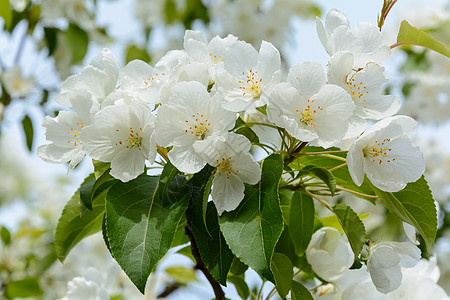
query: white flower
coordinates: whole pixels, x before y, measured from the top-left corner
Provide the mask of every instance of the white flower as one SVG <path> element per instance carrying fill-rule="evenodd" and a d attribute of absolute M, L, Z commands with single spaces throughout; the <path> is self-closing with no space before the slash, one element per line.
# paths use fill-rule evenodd
<path fill-rule="evenodd" d="M 76 90 L 71 93 L 68 100 L 75 112 L 64 111 L 60 111 L 58 115 L 53 118 L 46 116 L 42 126 L 46 128 L 46 138 L 54 143 L 46 145 L 42 145 L 37 148 L 37 155 L 44 161 L 52 163 L 59 163 L 70 162 L 68 172 L 71 170 L 84 158 L 85 154 L 81 146 L 80 135 L 84 128 L 92 123 L 92 118 L 99 110 L 99 104 L 92 95 L 82 90 Z"/>
<path fill-rule="evenodd" d="M 414 267 L 420 258 L 420 251 L 415 244 L 407 242 L 382 242 L 370 247 L 369 256 L 367 263 L 367 267 L 373 282 L 379 292 L 386 294 L 395 290 L 400 286 L 402 279 L 401 267 L 409 268 Z"/>
<path fill-rule="evenodd" d="M 124 103 L 108 106 L 95 115 L 94 120 L 92 125 L 85 128 L 81 134 L 80 139 L 83 149 L 91 158 L 105 162 L 111 162 L 111 169 L 110 174 L 114 177 L 126 182 L 135 178 L 144 171 L 145 159 L 153 163 L 156 155 L 156 145 L 153 141 L 152 137 L 154 126 L 155 118 L 149 109 L 139 103 L 135 102 L 128 103 Z"/>
<path fill-rule="evenodd" d="M 4 87 L 9 95 L 13 98 L 19 97 L 23 97 L 27 96 L 36 85 L 35 80 L 33 76 L 25 77 L 22 76 L 22 71 L 19 65 L 15 65 L 12 69 L 4 71 L 1 75 L 1 79 Z"/>
<path fill-rule="evenodd" d="M 341 51 L 346 51 L 352 53 L 355 57 L 355 66 L 359 67 L 363 67 L 369 62 L 378 63 L 390 55 L 390 47 L 384 43 L 382 35 L 378 27 L 374 24 L 364 22 L 359 24 L 357 28 L 350 30 L 348 20 L 340 11 L 333 9 L 326 15 L 325 26 L 318 17 L 316 25 L 320 41 L 330 56 Z"/>
<path fill-rule="evenodd" d="M 184 47 L 191 62 L 196 62 L 205 64 L 208 68 L 211 82 L 216 80 L 216 72 L 223 64 L 223 54 L 225 53 L 225 49 L 237 40 L 237 37 L 230 34 L 227 37 L 223 38 L 216 36 L 208 43 L 204 35 L 199 31 L 186 30 L 184 38 Z"/>
<path fill-rule="evenodd" d="M 354 259 L 354 254 L 349 243 L 345 235 L 340 235 L 337 229 L 329 227 L 322 227 L 314 233 L 308 246 L 306 252 L 307 261 L 311 264 L 313 271 L 322 278 L 328 281 L 335 281 L 344 276 L 353 263 Z"/>
<path fill-rule="evenodd" d="M 178 170 L 188 173 L 195 173 L 201 170 L 206 164 L 205 160 L 196 153 L 193 146 L 197 141 L 206 139 L 214 133 L 224 133 L 233 128 L 237 114 L 224 110 L 221 106 L 220 97 L 217 95 L 211 97 L 207 91 L 205 86 L 198 82 L 193 81 L 191 82 L 181 82 L 173 86 L 171 93 L 171 97 L 168 103 L 161 106 L 158 110 L 155 137 L 158 144 L 165 147 L 173 145 L 173 149 L 169 152 L 169 158 L 172 163 Z"/>
<path fill-rule="evenodd" d="M 400 99 L 396 96 L 390 95 L 383 95 L 383 90 L 382 85 L 388 80 L 383 74 L 384 68 L 374 63 L 369 63 L 361 68 L 355 68 L 354 59 L 354 54 L 347 52 L 338 52 L 329 60 L 328 75 L 328 79 L 330 83 L 339 85 L 347 91 L 351 96 L 356 106 L 354 113 L 356 116 L 365 119 L 374 119 L 379 120 L 386 117 L 389 117 L 397 113 L 401 105 Z"/>
<path fill-rule="evenodd" d="M 226 109 L 236 112 L 249 110 L 267 104 L 269 95 L 274 86 L 280 82 L 280 55 L 277 49 L 270 43 L 263 41 L 261 45 L 259 53 L 249 44 L 243 41 L 236 41 L 229 46 L 223 55 L 224 65 L 224 69 L 217 75 L 216 82 L 218 92 L 223 96 L 226 101 L 222 106 Z"/>
<path fill-rule="evenodd" d="M 73 75 L 67 78 L 61 85 L 61 92 L 55 99 L 56 102 L 64 106 L 70 106 L 69 98 L 71 93 L 77 90 L 85 90 L 94 96 L 100 104 L 105 98 L 116 89 L 117 82 L 120 68 L 114 56 L 110 50 L 105 48 L 102 52 L 93 59 L 87 67 L 86 67 L 78 74 Z"/>
<path fill-rule="evenodd" d="M 294 137 L 302 141 L 310 141 L 315 144 L 325 147 L 329 147 L 340 141 L 344 136 L 348 128 L 348 121 L 355 107 L 355 106 L 348 93 L 340 87 L 335 85 L 326 84 L 324 71 L 319 64 L 306 62 L 295 65 L 290 69 L 286 83 L 281 83 L 275 87 L 271 94 L 267 110 L 269 120 L 279 126 L 284 128 Z"/>
<path fill-rule="evenodd" d="M 67 287 L 68 291 L 66 296 L 59 300 L 110 300 L 110 291 L 113 285 L 107 279 L 111 280 L 111 278 L 106 278 L 96 269 L 89 267 L 86 272 L 85 277 L 75 277 L 70 281 L 68 282 Z"/>
<path fill-rule="evenodd" d="M 384 191 L 391 192 L 395 192 L 399 191 L 405 187 L 407 183 L 417 181 L 425 171 L 425 163 L 422 155 L 418 147 L 413 147 L 409 135 L 414 131 L 417 126 L 417 122 L 406 116 L 394 116 L 379 121 L 362 134 L 351 147 L 347 155 L 347 159 L 348 169 L 353 180 L 358 186 L 362 184 L 365 174 L 374 186 Z"/>
<path fill-rule="evenodd" d="M 249 152 L 251 145 L 250 141 L 245 137 L 241 135 L 232 133 L 226 133 L 220 136 L 216 135 L 194 144 L 194 149 L 208 164 L 217 168 L 214 174 L 213 184 L 211 196 L 219 215 L 226 211 L 231 211 L 237 208 L 244 197 L 244 183 L 253 184 L 258 183 L 261 177 L 260 167 L 253 157 Z"/>

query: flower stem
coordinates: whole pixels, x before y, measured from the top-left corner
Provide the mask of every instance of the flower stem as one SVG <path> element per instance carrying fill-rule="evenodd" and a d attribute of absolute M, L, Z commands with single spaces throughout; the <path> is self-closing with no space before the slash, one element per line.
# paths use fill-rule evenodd
<path fill-rule="evenodd" d="M 203 273 L 214 290 L 216 300 L 226 300 L 225 295 L 223 291 L 221 286 L 215 278 L 213 277 L 203 261 L 199 252 L 199 250 L 191 229 L 191 222 L 186 214 L 187 223 L 189 224 L 185 228 L 185 232 L 189 239 L 191 243 L 191 250 L 192 254 L 195 259 L 197 264 L 196 264 L 195 268 L 199 270 Z"/>
<path fill-rule="evenodd" d="M 336 189 L 347 192 L 360 196 L 371 198 L 377 199 L 380 197 L 376 196 L 370 195 L 358 192 L 348 189 L 340 187 L 336 187 Z"/>
<path fill-rule="evenodd" d="M 332 172 L 333 171 L 342 167 L 346 166 L 347 164 L 348 163 L 344 163 L 342 164 L 329 169 L 328 171 Z"/>
<path fill-rule="evenodd" d="M 307 193 L 307 194 L 315 199 L 324 206 L 328 209 L 334 214 L 334 212 L 330 205 L 325 201 L 322 199 L 321 199 L 313 194 L 307 190 L 304 191 Z"/>

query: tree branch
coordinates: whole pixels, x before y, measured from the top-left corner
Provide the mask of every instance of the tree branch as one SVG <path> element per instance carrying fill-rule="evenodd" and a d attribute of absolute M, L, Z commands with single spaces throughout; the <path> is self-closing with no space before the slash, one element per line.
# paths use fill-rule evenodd
<path fill-rule="evenodd" d="M 197 264 L 196 264 L 195 268 L 201 271 L 205 276 L 209 282 L 213 289 L 215 294 L 216 300 L 226 300 L 225 295 L 220 284 L 217 281 L 211 274 L 207 268 L 200 255 L 198 247 L 194 237 L 191 230 L 191 223 L 188 217 L 186 215 L 188 225 L 185 228 L 185 232 L 189 239 L 191 243 L 191 250 Z"/>

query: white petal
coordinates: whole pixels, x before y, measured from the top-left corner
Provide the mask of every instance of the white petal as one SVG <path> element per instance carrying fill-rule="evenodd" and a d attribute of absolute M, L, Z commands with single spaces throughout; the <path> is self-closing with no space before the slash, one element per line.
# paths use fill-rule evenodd
<path fill-rule="evenodd" d="M 67 162 L 71 160 L 81 152 L 84 158 L 84 152 L 82 152 L 81 147 L 73 148 L 67 148 L 58 146 L 54 144 L 49 144 L 47 145 L 42 145 L 37 148 L 37 155 L 43 160 L 47 162 L 54 163 L 63 163 Z"/>
<path fill-rule="evenodd" d="M 136 178 L 138 176 L 144 172 L 145 160 L 142 150 L 134 149 L 127 149 L 125 148 L 115 154 L 115 155 L 111 162 L 111 169 L 110 174 L 115 178 L 119 179 L 123 182 L 126 182 Z"/>
<path fill-rule="evenodd" d="M 225 173 L 219 173 L 221 174 L 216 174 L 213 180 L 213 185 L 212 189 L 211 196 L 215 205 L 219 215 L 221 215 L 225 211 L 231 211 L 237 208 L 244 197 L 244 192 L 245 186 L 241 179 L 236 175 L 232 173 L 227 177 Z"/>
<path fill-rule="evenodd" d="M 195 151 L 193 147 L 193 142 L 190 143 L 191 137 L 189 136 L 184 136 L 176 139 L 173 143 L 174 145 L 172 149 L 168 154 L 168 156 L 171 162 L 179 171 L 187 173 L 196 173 L 202 169 L 206 164 L 206 163 Z"/>
<path fill-rule="evenodd" d="M 325 74 L 321 65 L 317 63 L 311 62 L 306 62 L 302 63 L 299 63 L 291 67 L 286 81 L 299 90 L 301 94 L 308 98 L 319 92 L 320 88 L 326 83 Z"/>

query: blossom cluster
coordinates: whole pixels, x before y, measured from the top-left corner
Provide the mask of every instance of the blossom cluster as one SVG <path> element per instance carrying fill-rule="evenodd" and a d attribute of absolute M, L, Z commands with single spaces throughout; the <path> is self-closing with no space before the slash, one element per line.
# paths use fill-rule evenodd
<path fill-rule="evenodd" d="M 317 29 L 321 42 L 330 56 L 326 72 L 318 62 L 304 62 L 293 65 L 284 77 L 279 50 L 269 42 L 262 41 L 259 51 L 250 44 L 232 35 L 222 38 L 217 36 L 209 40 L 199 31 L 186 31 L 182 50 L 171 50 L 153 66 L 141 60 L 133 60 L 122 69 L 110 50 L 105 49 L 78 74 L 70 76 L 61 84 L 61 92 L 55 99 L 56 103 L 72 109 L 61 111 L 55 118 L 47 117 L 43 124 L 49 144 L 40 146 L 37 151 L 42 160 L 54 163 L 69 163 L 69 172 L 87 155 L 93 159 L 110 163 L 110 174 L 123 182 L 131 181 L 146 171 L 146 164 L 172 164 L 182 173 L 195 174 L 208 165 L 214 167 L 211 196 L 219 215 L 235 210 L 244 198 L 245 184 L 254 185 L 261 181 L 261 170 L 256 158 L 252 154 L 252 143 L 267 151 L 290 155 L 306 143 L 324 148 L 338 147 L 347 152 L 346 163 L 351 177 L 356 185 L 360 186 L 366 177 L 377 189 L 388 192 L 400 191 L 410 182 L 416 181 L 424 174 L 425 164 L 419 148 L 413 145 L 412 138 L 417 124 L 411 117 L 396 115 L 401 105 L 398 97 L 384 94 L 383 85 L 387 80 L 381 62 L 390 55 L 390 48 L 385 44 L 377 25 L 363 22 L 351 30 L 347 18 L 338 10 L 328 12 L 325 23 L 318 19 Z M 371 247 L 367 263 L 368 272 L 378 291 L 382 293 L 392 292 L 400 286 L 401 278 L 400 267 L 413 267 L 421 257 L 415 244 L 381 243 Z M 342 242 L 337 231 L 324 230 L 315 232 L 306 254 L 315 272 L 325 280 L 337 282 L 353 263 L 353 253 L 347 241 Z M 264 116 L 259 125 L 275 128 L 281 133 L 283 145 L 272 147 L 276 142 L 263 143 L 252 141 L 239 130 L 249 115 L 254 114 L 255 110 Z M 339 258 L 326 259 L 327 246 L 338 248 Z M 378 260 L 379 255 L 389 257 L 388 261 Z M 287 138 L 291 147 L 285 147 Z M 327 267 L 334 264 L 333 272 Z"/>

